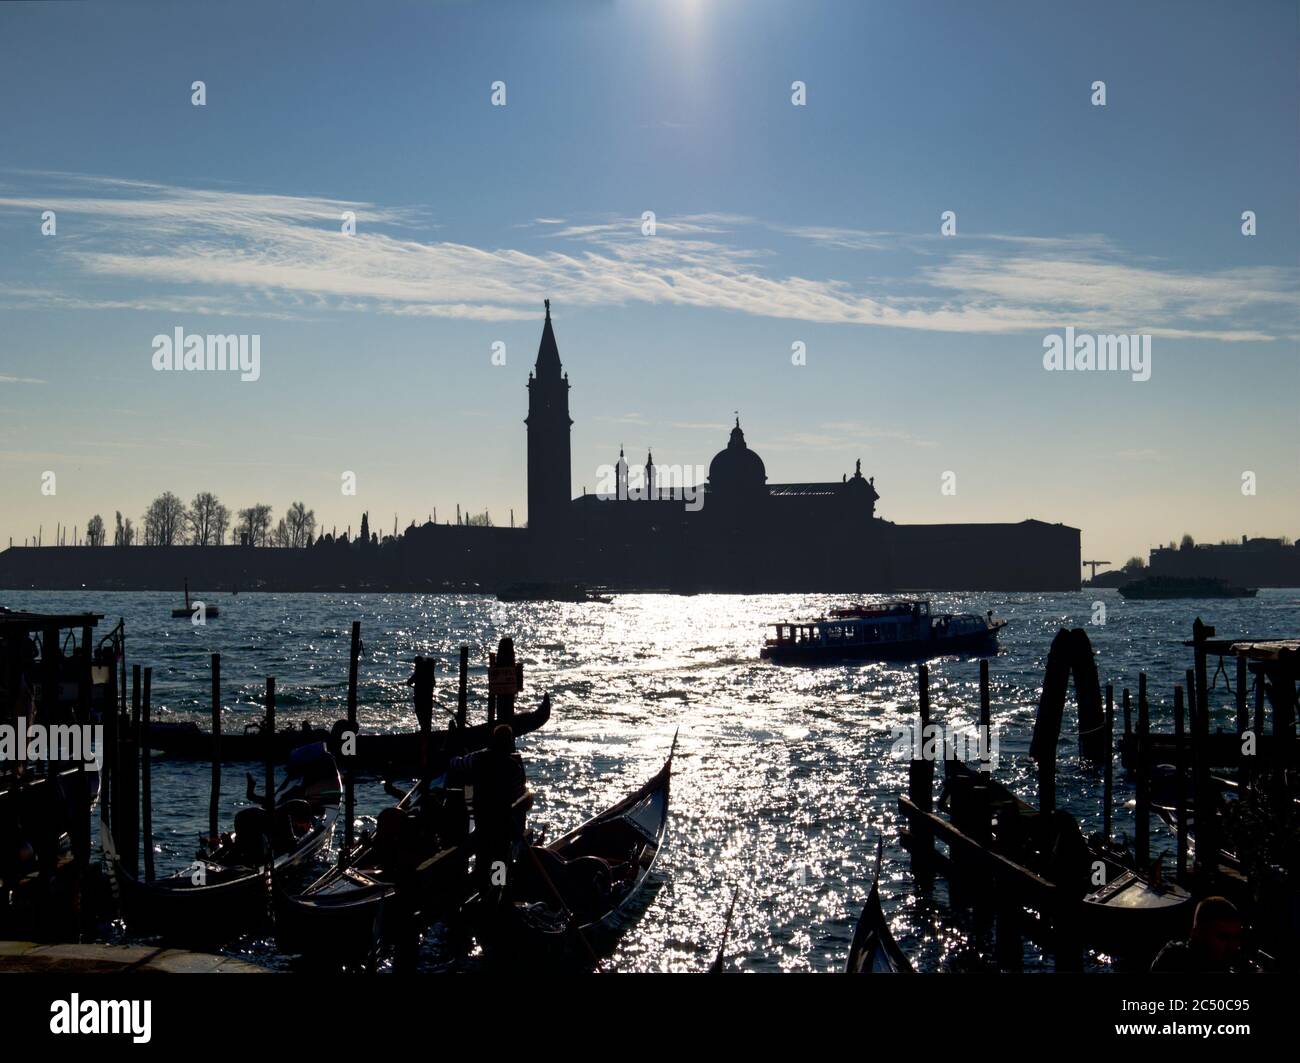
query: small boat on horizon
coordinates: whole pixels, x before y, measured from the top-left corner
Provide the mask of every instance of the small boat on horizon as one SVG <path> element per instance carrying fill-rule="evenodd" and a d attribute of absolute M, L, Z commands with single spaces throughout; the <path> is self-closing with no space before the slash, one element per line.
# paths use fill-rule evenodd
<path fill-rule="evenodd" d="M 584 583 L 569 581 L 558 582 L 521 582 L 501 588 L 495 595 L 500 602 L 553 601 L 575 603 L 588 603 L 611 604 L 613 599 L 596 593 Z"/>
<path fill-rule="evenodd" d="M 950 654 L 996 654 L 998 633 L 1007 621 L 993 618 L 991 609 L 985 616 L 966 614 L 933 616 L 929 600 L 910 600 L 877 606 L 855 605 L 830 611 L 830 615 L 811 620 L 775 622 L 776 637 L 767 639 L 760 653 L 761 658 L 781 662 L 808 662 L 850 660 L 923 660 Z"/>
<path fill-rule="evenodd" d="M 173 608 L 170 615 L 174 618 L 191 618 L 194 613 L 194 607 L 191 602 L 188 586 L 188 578 L 184 582 L 184 597 L 185 603 L 184 608 Z M 201 604 L 204 619 L 219 616 L 219 606 L 196 602 L 195 606 Z"/>
<path fill-rule="evenodd" d="M 1126 599 L 1141 600 L 1198 599 L 1207 598 L 1255 598 L 1259 589 L 1235 586 L 1223 579 L 1208 577 L 1149 576 L 1145 578 L 1121 585 L 1118 589 L 1120 595 Z"/>

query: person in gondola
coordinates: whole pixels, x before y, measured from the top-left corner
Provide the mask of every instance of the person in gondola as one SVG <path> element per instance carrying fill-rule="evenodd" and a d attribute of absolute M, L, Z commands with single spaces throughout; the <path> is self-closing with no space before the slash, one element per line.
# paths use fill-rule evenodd
<path fill-rule="evenodd" d="M 1238 971 L 1242 955 L 1242 923 L 1236 906 L 1223 896 L 1211 896 L 1200 901 L 1195 911 L 1191 935 L 1184 941 L 1171 941 L 1162 948 L 1151 966 L 1151 973 L 1230 973 Z"/>
<path fill-rule="evenodd" d="M 526 821 L 526 802 L 519 804 L 527 793 L 527 779 L 521 757 L 515 750 L 513 730 L 508 724 L 499 724 L 493 731 L 488 748 L 450 760 L 447 777 L 448 786 L 463 785 L 473 814 L 474 830 L 471 836 L 475 855 L 475 874 L 480 892 L 486 896 L 490 887 L 501 885 L 499 876 L 494 883 L 494 872 L 509 868 L 515 844 L 523 839 Z"/>

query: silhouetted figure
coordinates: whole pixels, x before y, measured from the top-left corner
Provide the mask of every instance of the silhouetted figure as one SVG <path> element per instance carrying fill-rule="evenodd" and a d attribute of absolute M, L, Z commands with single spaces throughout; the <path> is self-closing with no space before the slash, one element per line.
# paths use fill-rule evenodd
<path fill-rule="evenodd" d="M 466 797 L 473 810 L 474 830 L 471 836 L 475 854 L 475 874 L 481 892 L 485 894 L 492 885 L 500 885 L 500 879 L 493 883 L 493 871 L 508 868 L 515 843 L 523 837 L 527 809 L 513 807 L 527 792 L 527 780 L 522 761 L 514 746 L 513 730 L 508 724 L 500 724 L 493 730 L 490 747 L 451 760 L 447 777 L 448 785 L 463 784 L 467 791 Z"/>

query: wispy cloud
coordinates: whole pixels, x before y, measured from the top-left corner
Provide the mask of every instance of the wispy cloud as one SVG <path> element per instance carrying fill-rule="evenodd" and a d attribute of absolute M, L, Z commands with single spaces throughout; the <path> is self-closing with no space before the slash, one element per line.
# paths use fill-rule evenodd
<path fill-rule="evenodd" d="M 62 192 L 37 195 L 0 188 L 0 212 L 60 211 L 57 253 L 72 271 L 75 287 L 6 288 L 0 301 L 9 307 L 42 306 L 92 310 L 125 309 L 299 317 L 341 310 L 490 321 L 532 318 L 542 297 L 553 297 L 559 307 L 642 303 L 698 307 L 796 321 L 970 333 L 1048 332 L 1064 326 L 1235 341 L 1271 339 L 1294 334 L 1299 287 L 1296 270 L 1259 266 L 1194 273 L 1129 255 L 1100 237 L 1040 237 L 998 233 L 955 239 L 833 227 L 778 225 L 724 212 L 658 217 L 655 237 L 642 236 L 640 216 L 579 221 L 537 217 L 543 248 L 486 247 L 429 238 L 430 224 L 421 210 L 330 198 L 184 188 L 154 183 L 62 176 Z M 914 263 L 898 257 L 891 278 L 845 279 L 843 251 L 898 251 L 919 250 Z M 791 236 L 803 243 L 798 272 L 783 266 L 789 257 L 775 245 Z M 340 218 L 346 210 L 357 214 L 356 235 L 343 235 Z M 816 269 L 818 248 L 829 260 Z"/>
<path fill-rule="evenodd" d="M 48 383 L 44 379 L 6 375 L 0 375 L 0 384 L 29 384 L 42 385 Z"/>

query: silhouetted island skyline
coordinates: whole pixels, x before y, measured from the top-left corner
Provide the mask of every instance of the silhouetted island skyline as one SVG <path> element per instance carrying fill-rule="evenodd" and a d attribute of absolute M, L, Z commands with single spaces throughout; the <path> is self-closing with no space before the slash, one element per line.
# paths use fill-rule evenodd
<path fill-rule="evenodd" d="M 527 381 L 527 526 L 510 528 L 424 522 L 382 542 L 324 535 L 309 547 L 230 545 L 12 547 L 0 554 L 0 587 L 42 589 L 175 590 L 187 579 L 195 590 L 319 591 L 340 589 L 388 591 L 493 590 L 524 581 L 570 580 L 624 591 L 713 592 L 885 592 L 901 590 L 1071 591 L 1081 586 L 1080 529 L 1030 518 L 1011 523 L 896 524 L 875 515 L 880 493 L 860 468 L 836 481 L 769 484 L 764 461 L 747 444 L 738 414 L 725 447 L 712 458 L 704 484 L 658 482 L 651 454 L 634 484 L 622 450 L 610 467 L 615 479 L 602 493 L 572 495 L 570 383 L 560 358 L 548 298 L 536 361 Z"/>

